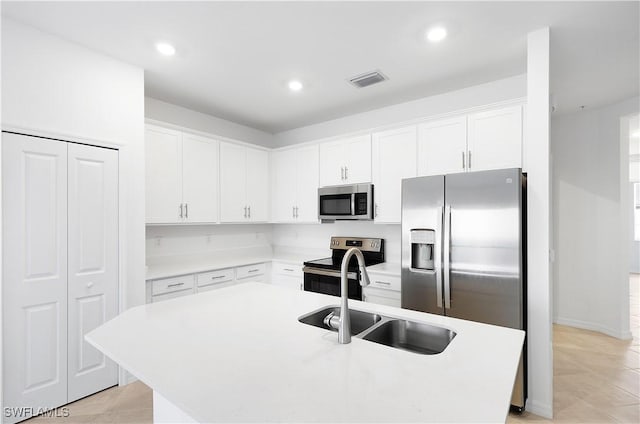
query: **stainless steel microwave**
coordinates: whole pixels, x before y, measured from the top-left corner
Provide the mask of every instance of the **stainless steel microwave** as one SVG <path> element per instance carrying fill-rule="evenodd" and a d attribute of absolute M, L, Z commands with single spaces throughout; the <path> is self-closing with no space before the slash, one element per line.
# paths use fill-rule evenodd
<path fill-rule="evenodd" d="M 368 183 L 366 184 L 358 184 L 335 186 L 323 187 L 318 189 L 319 207 L 319 220 L 373 220 L 374 216 L 373 211 L 374 207 L 373 194 L 374 196 L 373 184 Z"/>

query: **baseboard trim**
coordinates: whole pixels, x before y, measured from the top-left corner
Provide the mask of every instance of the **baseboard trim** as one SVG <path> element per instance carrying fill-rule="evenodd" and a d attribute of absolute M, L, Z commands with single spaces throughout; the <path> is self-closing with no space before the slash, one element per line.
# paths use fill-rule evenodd
<path fill-rule="evenodd" d="M 628 340 L 632 338 L 632 333 L 629 331 L 621 331 L 613 329 L 596 323 L 585 321 L 561 317 L 557 317 L 554 319 L 554 323 L 578 328 L 600 332 L 607 335 L 623 340 Z"/>
<path fill-rule="evenodd" d="M 537 402 L 534 400 L 528 399 L 526 405 L 525 410 L 533 414 L 549 419 L 553 419 L 553 409 L 551 405 Z"/>

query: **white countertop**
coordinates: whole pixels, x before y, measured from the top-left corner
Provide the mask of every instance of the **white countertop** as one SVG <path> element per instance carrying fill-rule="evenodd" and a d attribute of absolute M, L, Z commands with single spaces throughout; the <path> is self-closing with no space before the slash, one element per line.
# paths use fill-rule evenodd
<path fill-rule="evenodd" d="M 381 263 L 367 267 L 367 271 L 388 275 L 400 277 L 401 275 L 401 263 L 386 262 Z"/>
<path fill-rule="evenodd" d="M 340 345 L 334 332 L 299 323 L 297 317 L 322 307 L 339 304 L 339 298 L 258 283 L 248 283 L 133 308 L 87 334 L 88 341 L 184 412 L 201 422 L 504 422 L 507 415 L 524 335 L 521 331 L 351 300 L 350 307 L 429 323 L 449 328 L 458 333 L 444 352 L 437 355 L 419 355 L 353 337 L 350 344 Z"/>

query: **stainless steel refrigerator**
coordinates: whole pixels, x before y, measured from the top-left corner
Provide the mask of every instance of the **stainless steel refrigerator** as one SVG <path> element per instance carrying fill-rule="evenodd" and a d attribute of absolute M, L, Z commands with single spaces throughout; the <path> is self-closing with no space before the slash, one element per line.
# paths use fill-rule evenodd
<path fill-rule="evenodd" d="M 404 308 L 519 329 L 526 330 L 526 179 L 519 168 L 404 179 L 402 183 L 402 280 L 401 304 Z M 526 399 L 526 348 L 525 344 L 511 403 L 514 408 L 523 410 Z"/>

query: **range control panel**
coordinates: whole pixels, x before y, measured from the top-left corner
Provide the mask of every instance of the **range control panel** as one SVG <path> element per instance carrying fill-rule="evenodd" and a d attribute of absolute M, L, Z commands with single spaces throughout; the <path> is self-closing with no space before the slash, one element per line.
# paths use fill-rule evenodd
<path fill-rule="evenodd" d="M 376 238 L 366 238 L 344 237 L 331 237 L 330 248 L 332 249 L 347 250 L 352 247 L 356 247 L 363 251 L 376 252 L 380 252 L 382 248 L 383 244 L 382 239 Z"/>

